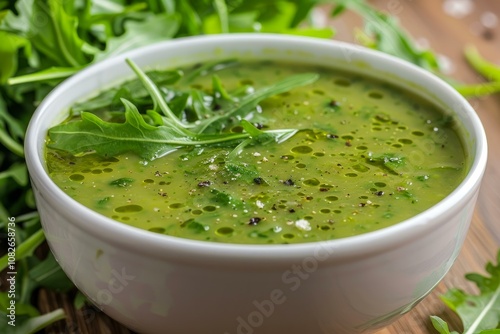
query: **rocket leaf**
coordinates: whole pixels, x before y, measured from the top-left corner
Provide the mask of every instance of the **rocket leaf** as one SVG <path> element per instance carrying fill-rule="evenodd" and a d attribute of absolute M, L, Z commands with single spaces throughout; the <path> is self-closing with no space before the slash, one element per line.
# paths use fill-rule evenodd
<path fill-rule="evenodd" d="M 497 264 L 487 263 L 486 268 L 487 275 L 483 275 L 475 273 L 467 274 L 466 277 L 469 281 L 474 282 L 479 290 L 479 294 L 475 295 L 468 294 L 460 289 L 451 289 L 441 297 L 445 304 L 460 316 L 464 329 L 463 334 L 500 334 L 500 251 L 497 256 Z M 459 334 L 455 331 L 450 331 L 445 321 L 436 316 L 432 316 L 431 320 L 435 329 L 441 334 Z"/>

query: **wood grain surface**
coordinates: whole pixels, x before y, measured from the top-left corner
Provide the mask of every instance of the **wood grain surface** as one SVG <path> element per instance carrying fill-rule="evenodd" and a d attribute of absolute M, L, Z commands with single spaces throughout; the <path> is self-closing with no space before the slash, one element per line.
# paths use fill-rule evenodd
<path fill-rule="evenodd" d="M 500 142 L 500 93 L 488 97 L 470 100 L 480 117 L 485 127 L 489 143 L 489 161 L 471 227 L 460 255 L 450 271 L 432 293 L 415 308 L 390 326 L 381 330 L 376 334 L 402 334 L 435 333 L 429 319 L 429 315 L 438 315 L 447 321 L 454 330 L 461 331 L 461 325 L 459 319 L 441 303 L 439 296 L 453 286 L 475 294 L 474 286 L 465 280 L 464 274 L 470 272 L 484 273 L 485 262 L 494 261 L 500 242 L 500 158 L 498 146 Z M 463 47 L 468 44 L 474 44 L 487 59 L 500 64 L 500 22 L 495 28 L 487 28 L 481 24 L 481 18 L 487 13 L 493 13 L 500 16 L 500 1 L 484 0 L 475 0 L 473 12 L 460 19 L 448 14 L 443 10 L 443 5 L 447 0 L 380 0 L 373 2 L 376 6 L 399 18 L 403 26 L 418 40 L 428 43 L 435 50 L 449 59 L 453 70 L 450 74 L 453 78 L 466 83 L 478 83 L 484 80 L 467 65 L 463 57 Z M 62 295 L 44 290 L 38 294 L 38 305 L 43 313 L 62 307 L 67 312 L 67 319 L 59 322 L 47 328 L 45 333 L 80 333 L 84 334 L 133 333 L 90 306 L 77 311 L 72 306 L 73 295 Z M 353 27 L 360 26 L 361 20 L 353 14 L 348 13 L 330 22 L 337 30 L 336 40 L 353 41 Z"/>

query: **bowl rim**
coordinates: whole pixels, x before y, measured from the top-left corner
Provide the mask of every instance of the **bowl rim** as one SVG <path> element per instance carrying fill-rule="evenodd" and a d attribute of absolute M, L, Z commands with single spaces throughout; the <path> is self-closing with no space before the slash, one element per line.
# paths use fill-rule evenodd
<path fill-rule="evenodd" d="M 487 163 L 487 149 L 486 134 L 478 116 L 470 104 L 454 89 L 441 79 L 427 71 L 408 62 L 381 52 L 339 41 L 286 35 L 244 33 L 186 37 L 162 42 L 139 48 L 91 65 L 61 83 L 48 94 L 35 111 L 27 129 L 25 143 L 25 155 L 32 184 L 47 199 L 55 203 L 63 203 L 60 213 L 67 218 L 69 224 L 92 235 L 101 240 L 125 247 L 139 247 L 142 253 L 162 257 L 162 252 L 175 251 L 176 257 L 196 255 L 199 260 L 217 258 L 221 260 L 254 260 L 266 258 L 270 261 L 280 259 L 298 259 L 317 252 L 319 247 L 328 249 L 332 258 L 346 258 L 379 252 L 396 247 L 433 230 L 437 229 L 437 221 L 434 217 L 445 216 L 456 207 L 461 207 L 473 197 L 479 187 Z M 146 53 L 153 53 L 171 47 L 181 47 L 198 43 L 218 44 L 222 42 L 229 43 L 259 43 L 259 41 L 293 43 L 300 43 L 309 50 L 318 46 L 331 47 L 332 51 L 340 49 L 358 53 L 384 63 L 397 65 L 411 72 L 413 76 L 440 86 L 455 102 L 454 106 L 463 109 L 469 117 L 475 137 L 473 162 L 465 178 L 451 194 L 427 210 L 397 224 L 364 234 L 332 240 L 305 243 L 278 245 L 220 243 L 194 240 L 162 235 L 130 226 L 106 217 L 75 201 L 58 188 L 48 175 L 39 156 L 38 140 L 41 131 L 47 132 L 39 127 L 40 120 L 50 113 L 48 108 L 57 97 L 64 93 L 66 87 L 85 79 L 126 58 L 134 58 Z"/>

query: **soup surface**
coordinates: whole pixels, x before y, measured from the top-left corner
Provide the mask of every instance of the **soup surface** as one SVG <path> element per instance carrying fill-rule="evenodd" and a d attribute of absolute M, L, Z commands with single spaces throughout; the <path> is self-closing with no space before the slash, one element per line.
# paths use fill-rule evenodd
<path fill-rule="evenodd" d="M 249 145 L 235 152 L 235 146 L 193 146 L 180 148 L 160 158 L 150 161 L 130 152 L 106 158 L 92 153 L 77 157 L 63 151 L 48 148 L 46 158 L 50 175 L 58 186 L 77 201 L 104 215 L 126 224 L 161 234 L 214 242 L 264 244 L 300 243 L 353 236 L 393 225 L 417 214 L 434 205 L 450 193 L 465 178 L 465 154 L 453 120 L 428 102 L 388 84 L 361 76 L 324 68 L 269 62 L 242 62 L 235 65 L 214 70 L 228 92 L 252 91 L 297 73 L 314 72 L 320 75 L 318 81 L 265 99 L 245 117 L 259 129 L 298 129 L 298 133 L 281 143 L 271 142 Z M 195 90 L 203 93 L 206 105 L 216 110 L 222 106 L 216 104 L 211 73 L 201 73 L 191 80 L 180 80 L 169 89 L 176 92 Z M 115 104 L 112 109 L 96 107 L 92 111 L 104 119 L 120 121 L 120 107 Z M 91 109 L 92 103 L 112 94 L 104 94 L 73 108 Z M 239 133 L 243 130 L 237 121 L 227 125 L 224 131 Z M 181 69 L 185 77 L 197 71 L 199 67 Z M 152 101 L 144 99 L 141 113 L 152 107 Z M 162 87 L 160 75 L 155 81 Z"/>

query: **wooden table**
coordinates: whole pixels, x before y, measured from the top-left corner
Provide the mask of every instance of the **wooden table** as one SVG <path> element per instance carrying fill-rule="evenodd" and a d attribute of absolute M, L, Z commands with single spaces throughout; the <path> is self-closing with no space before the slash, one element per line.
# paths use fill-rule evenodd
<path fill-rule="evenodd" d="M 452 287 L 460 288 L 468 292 L 475 292 L 475 287 L 464 279 L 464 274 L 470 272 L 484 273 L 484 266 L 487 261 L 495 261 L 495 256 L 500 245 L 500 155 L 496 155 L 500 141 L 500 94 L 489 97 L 471 100 L 485 127 L 490 147 L 489 161 L 472 224 L 463 248 L 455 264 L 437 288 L 414 309 L 392 325 L 378 332 L 378 334 L 402 334 L 435 333 L 429 319 L 429 315 L 438 315 L 447 321 L 454 330 L 461 331 L 460 320 L 440 301 L 439 296 Z M 487 29 L 480 25 L 480 17 L 489 12 L 500 15 L 500 1 L 482 0 L 474 0 L 474 11 L 461 19 L 447 15 L 443 9 L 444 0 L 380 0 L 372 2 L 379 8 L 399 17 L 404 26 L 417 40 L 426 39 L 433 49 L 449 58 L 455 68 L 451 75 L 456 79 L 470 84 L 484 80 L 472 71 L 463 58 L 463 46 L 474 43 L 485 57 L 500 64 L 500 22 L 494 29 Z M 76 311 L 72 306 L 72 297 L 42 290 L 39 295 L 39 306 L 42 312 L 48 312 L 60 307 L 64 308 L 67 314 L 67 319 L 47 328 L 46 333 L 90 333 L 94 334 L 107 333 L 132 333 L 103 314 L 89 307 Z M 339 19 L 332 21 L 338 33 L 336 39 L 353 41 L 352 32 L 354 26 L 360 26 L 360 19 L 351 14 L 345 14 Z"/>

